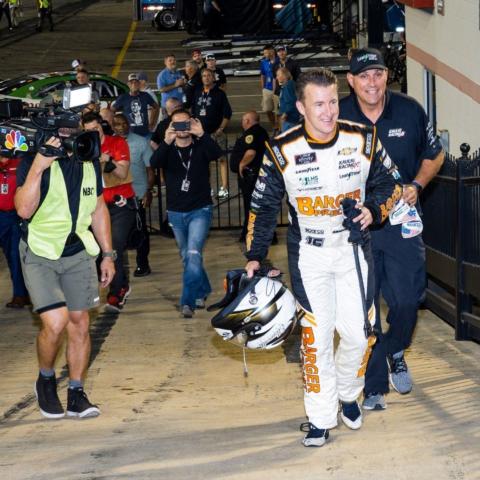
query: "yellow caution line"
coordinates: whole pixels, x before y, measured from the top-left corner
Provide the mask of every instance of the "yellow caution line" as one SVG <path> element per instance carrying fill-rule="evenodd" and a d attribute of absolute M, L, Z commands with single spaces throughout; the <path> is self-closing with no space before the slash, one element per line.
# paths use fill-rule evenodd
<path fill-rule="evenodd" d="M 114 67 L 111 74 L 112 77 L 117 78 L 119 73 L 125 56 L 132 41 L 135 31 L 137 27 L 137 21 L 132 21 L 127 37 L 121 51 L 118 55 L 116 59 Z"/>

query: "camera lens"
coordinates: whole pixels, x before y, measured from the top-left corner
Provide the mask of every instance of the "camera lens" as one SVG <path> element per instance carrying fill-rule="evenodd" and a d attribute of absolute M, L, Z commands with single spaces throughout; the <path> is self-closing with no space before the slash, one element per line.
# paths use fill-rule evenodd
<path fill-rule="evenodd" d="M 73 152 L 76 159 L 80 161 L 92 161 L 100 156 L 100 140 L 98 132 L 82 132 L 75 137 L 67 139 L 66 140 L 68 144 L 64 146 Z"/>

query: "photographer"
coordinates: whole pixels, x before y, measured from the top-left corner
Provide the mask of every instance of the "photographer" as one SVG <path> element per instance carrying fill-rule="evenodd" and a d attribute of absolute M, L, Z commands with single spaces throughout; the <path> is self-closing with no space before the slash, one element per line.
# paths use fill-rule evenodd
<path fill-rule="evenodd" d="M 211 293 L 211 286 L 203 266 L 202 252 L 209 230 L 212 218 L 212 203 L 209 176 L 209 163 L 217 159 L 221 154 L 220 148 L 204 131 L 200 121 L 191 117 L 188 111 L 178 110 L 172 113 L 172 122 L 166 131 L 165 137 L 151 158 L 152 167 L 164 169 L 166 188 L 166 196 L 168 220 L 173 230 L 184 266 L 183 281 L 183 289 L 180 303 L 182 315 L 186 318 L 192 318 L 195 308 L 204 308 L 207 295 Z"/>
<path fill-rule="evenodd" d="M 100 136 L 102 154 L 100 160 L 104 186 L 103 195 L 111 217 L 112 243 L 117 255 L 115 261 L 116 274 L 111 283 L 110 291 L 107 297 L 106 311 L 116 313 L 121 312 L 131 290 L 128 281 L 128 276 L 123 263 L 123 253 L 126 248 L 129 235 L 133 227 L 135 220 L 136 201 L 132 183 L 132 177 L 130 171 L 130 153 L 128 145 L 124 138 L 105 134 L 101 123 L 103 119 L 97 114 L 92 112 L 84 115 L 81 120 L 85 131 L 97 131 Z"/>
<path fill-rule="evenodd" d="M 67 361 L 70 375 L 66 415 L 82 418 L 100 415 L 98 407 L 91 404 L 83 390 L 83 382 L 90 355 L 89 318 L 88 309 L 99 304 L 97 271 L 95 267 L 95 258 L 101 251 L 103 259 L 100 265 L 102 288 L 110 284 L 115 272 L 111 239 L 109 214 L 102 196 L 102 185 L 99 161 L 80 162 L 68 156 L 46 156 L 38 152 L 33 159 L 24 159 L 19 165 L 17 173 L 17 190 L 15 196 L 15 205 L 18 215 L 25 220 L 23 236 L 20 242 L 20 256 L 25 280 L 35 310 L 40 316 L 42 327 L 37 339 L 37 345 L 40 373 L 35 385 L 35 390 L 41 413 L 48 418 L 60 418 L 64 416 L 64 409 L 58 397 L 54 366 L 65 332 L 67 333 Z M 62 142 L 57 138 L 51 137 L 45 144 L 47 149 L 59 148 Z"/>

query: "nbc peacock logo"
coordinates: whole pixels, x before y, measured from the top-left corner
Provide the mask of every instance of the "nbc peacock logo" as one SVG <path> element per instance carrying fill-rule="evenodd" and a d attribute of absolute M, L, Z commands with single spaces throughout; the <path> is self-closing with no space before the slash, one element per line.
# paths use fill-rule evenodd
<path fill-rule="evenodd" d="M 6 134 L 5 141 L 5 147 L 9 150 L 25 152 L 28 151 L 28 147 L 25 136 L 22 135 L 20 131 L 16 130 L 12 130 Z"/>

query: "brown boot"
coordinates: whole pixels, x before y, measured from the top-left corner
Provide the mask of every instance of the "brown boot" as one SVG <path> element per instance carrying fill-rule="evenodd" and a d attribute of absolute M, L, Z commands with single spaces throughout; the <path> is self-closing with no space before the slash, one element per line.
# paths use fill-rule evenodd
<path fill-rule="evenodd" d="M 26 306 L 30 306 L 31 304 L 30 298 L 27 294 L 27 296 L 14 296 L 11 301 L 6 304 L 7 309 L 8 308 L 12 308 L 17 309 L 23 308 Z"/>

